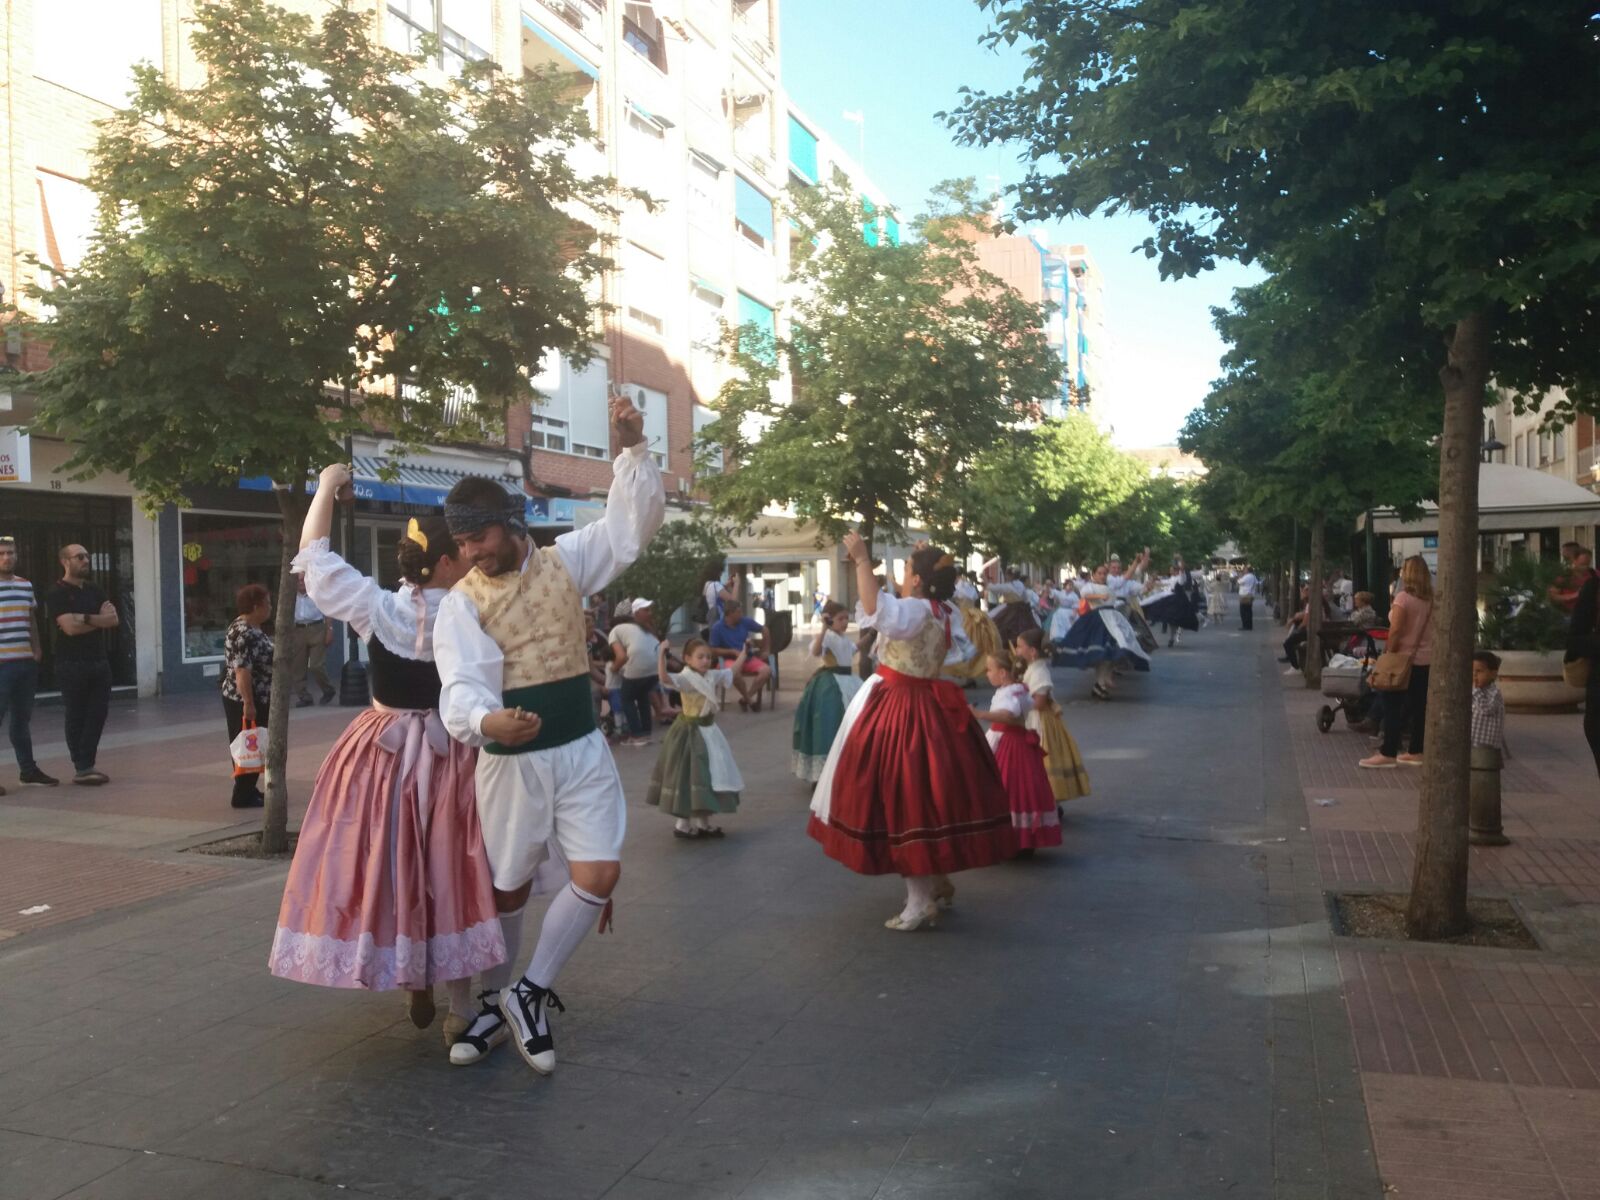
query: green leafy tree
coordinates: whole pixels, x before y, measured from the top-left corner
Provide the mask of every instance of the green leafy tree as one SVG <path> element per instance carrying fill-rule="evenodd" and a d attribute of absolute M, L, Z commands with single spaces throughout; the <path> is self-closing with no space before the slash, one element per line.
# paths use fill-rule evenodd
<path fill-rule="evenodd" d="M 1370 264 L 1368 291 L 1376 304 L 1403 298 L 1443 348 L 1439 484 L 1440 532 L 1435 671 L 1431 672 L 1417 856 L 1407 923 L 1413 937 L 1453 936 L 1466 928 L 1469 657 L 1475 631 L 1477 469 L 1485 388 L 1491 378 L 1529 404 L 1560 387 L 1571 406 L 1592 407 L 1600 353 L 1593 279 L 1600 254 L 1600 124 L 1594 120 L 1600 49 L 1593 6 L 1540 0 L 1354 0 L 1341 4 L 1287 4 L 1274 0 L 978 0 L 994 17 L 993 40 L 1023 45 L 1031 63 L 1020 87 L 1000 95 L 965 94 L 952 120 L 963 138 L 978 143 L 1019 142 L 1034 166 L 1017 193 L 1019 216 L 1040 219 L 1127 209 L 1149 215 L 1157 229 L 1144 248 L 1169 276 L 1193 275 L 1223 256 L 1250 261 L 1267 254 L 1280 266 L 1352 255 Z"/>
<path fill-rule="evenodd" d="M 784 505 L 827 536 L 838 536 L 854 520 L 869 541 L 880 528 L 896 533 L 937 511 L 941 489 L 957 486 L 975 457 L 1015 421 L 1021 411 L 1057 393 L 1062 366 L 1043 336 L 1041 311 L 978 265 L 970 231 L 986 223 L 977 212 L 927 226 L 927 237 L 894 245 L 885 237 L 872 246 L 862 239 L 863 211 L 855 198 L 827 185 L 792 192 L 788 206 L 797 250 L 787 334 L 773 337 L 751 325 L 730 332 L 725 348 L 736 373 L 717 398 L 718 418 L 701 433 L 702 466 L 721 447 L 733 469 L 704 473 L 704 485 L 717 512 L 743 525 L 753 524 L 770 504 Z"/>
<path fill-rule="evenodd" d="M 1379 505 L 1413 507 L 1436 490 L 1438 466 L 1428 438 L 1438 419 L 1434 393 L 1427 385 L 1424 355 L 1399 356 L 1410 335 L 1422 341 L 1421 329 L 1405 330 L 1406 314 L 1361 305 L 1359 293 L 1341 292 L 1338 270 L 1332 265 L 1306 287 L 1303 275 L 1287 271 L 1235 294 L 1232 308 L 1213 311 L 1217 329 L 1230 347 L 1223 360 L 1225 373 L 1187 423 L 1182 439 L 1185 448 L 1200 455 L 1213 473 L 1206 485 L 1226 490 L 1237 514 L 1250 524 L 1290 516 L 1309 532 L 1310 580 L 1314 595 L 1322 590 L 1327 529 L 1348 530 L 1355 513 Z M 1347 345 L 1375 343 L 1391 346 L 1395 357 L 1368 362 L 1345 353 Z M 1308 686 L 1320 685 L 1321 656 L 1308 654 L 1304 663 Z M 1311 636 L 1321 628 L 1320 605 L 1310 609 Z M 1361 274 L 1345 264 L 1345 282 Z"/>
<path fill-rule="evenodd" d="M 107 119 L 94 151 L 90 183 L 101 199 L 95 233 L 82 266 L 35 293 L 50 309 L 40 329 L 53 364 L 29 383 L 40 395 L 39 423 L 75 440 L 74 470 L 123 472 L 151 505 L 182 501 L 186 488 L 263 474 L 289 484 L 276 492 L 284 523 L 275 633 L 287 645 L 295 588 L 288 567 L 304 518 L 307 469 L 339 457 L 344 434 L 376 426 L 406 445 L 448 437 L 480 437 L 501 418 L 500 404 L 529 397 L 527 366 L 552 349 L 583 360 L 596 317 L 587 291 L 605 265 L 591 233 L 567 213 L 610 213 L 610 182 L 575 176 L 564 152 L 589 133 L 581 112 L 562 101 L 554 78 L 511 79 L 480 63 L 449 84 L 428 83 L 415 72 L 420 62 L 388 51 L 369 37 L 370 14 L 335 5 L 318 23 L 256 0 L 207 0 L 189 28 L 200 82 L 181 88 L 150 67 L 140 70 L 130 106 Z M 274 679 L 264 848 L 284 846 L 289 672 Z M 474 388 L 482 406 L 455 417 L 448 398 L 453 387 Z"/>
<path fill-rule="evenodd" d="M 681 607 L 693 606 L 712 567 L 720 569 L 730 542 L 727 527 L 709 516 L 696 516 L 690 519 L 667 522 L 636 561 L 617 578 L 607 591 L 607 597 L 613 603 L 623 598 L 649 598 L 657 611 L 657 628 L 664 636 L 671 616 Z"/>

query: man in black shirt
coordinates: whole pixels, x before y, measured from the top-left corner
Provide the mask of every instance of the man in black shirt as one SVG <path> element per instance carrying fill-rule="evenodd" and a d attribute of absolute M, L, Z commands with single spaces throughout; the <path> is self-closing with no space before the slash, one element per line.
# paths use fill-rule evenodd
<path fill-rule="evenodd" d="M 55 626 L 54 668 L 65 711 L 65 736 L 75 769 L 74 784 L 97 786 L 108 782 L 108 777 L 96 769 L 97 748 L 107 716 L 111 684 L 111 670 L 105 630 L 117 628 L 121 622 L 115 607 L 90 579 L 90 557 L 83 545 L 65 545 L 59 554 L 64 577 L 50 587 L 45 596 L 48 612 Z"/>

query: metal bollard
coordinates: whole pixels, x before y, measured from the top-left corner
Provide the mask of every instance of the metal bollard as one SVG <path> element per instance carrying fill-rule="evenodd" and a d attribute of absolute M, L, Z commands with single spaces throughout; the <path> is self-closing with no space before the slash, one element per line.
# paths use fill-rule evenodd
<path fill-rule="evenodd" d="M 1470 753 L 1469 842 L 1475 845 L 1504 846 L 1511 841 L 1503 834 L 1501 792 L 1502 755 L 1499 748 L 1487 746 L 1473 746 Z"/>

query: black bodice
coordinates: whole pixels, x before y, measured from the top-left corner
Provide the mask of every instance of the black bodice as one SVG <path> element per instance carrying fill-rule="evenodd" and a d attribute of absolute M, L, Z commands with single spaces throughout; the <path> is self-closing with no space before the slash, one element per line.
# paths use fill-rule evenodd
<path fill-rule="evenodd" d="M 388 707 L 404 709 L 430 709 L 439 707 L 441 683 L 435 662 L 405 658 L 386 647 L 375 632 L 367 642 L 371 688 L 374 701 Z"/>

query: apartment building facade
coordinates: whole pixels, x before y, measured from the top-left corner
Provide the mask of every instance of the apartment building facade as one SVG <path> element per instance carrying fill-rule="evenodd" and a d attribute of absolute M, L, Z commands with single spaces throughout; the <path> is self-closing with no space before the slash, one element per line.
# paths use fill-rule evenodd
<path fill-rule="evenodd" d="M 356 441 L 358 535 L 347 551 L 356 564 L 392 584 L 394 547 L 409 516 L 435 510 L 454 478 L 486 473 L 527 494 L 530 525 L 547 537 L 598 518 L 611 477 L 608 394 L 623 390 L 646 415 L 646 434 L 678 513 L 694 503 L 694 434 L 707 423 L 725 372 L 716 352 L 722 321 L 778 328 L 789 238 L 774 209 L 783 187 L 829 177 L 849 180 L 878 212 L 881 236 L 898 237 L 885 199 L 787 98 L 781 84 L 778 0 L 370 0 L 376 34 L 398 50 L 435 44 L 431 70 L 452 73 L 466 61 L 489 58 L 508 71 L 560 70 L 595 127 L 596 142 L 573 151 L 573 166 L 649 192 L 653 204 L 630 204 L 609 234 L 616 266 L 598 296 L 612 306 L 587 368 L 556 359 L 533 365 L 529 395 L 510 404 L 503 446 L 440 445 L 400 461 L 380 434 Z M 148 516 L 125 478 L 71 479 L 62 468 L 73 447 L 35 436 L 21 478 L 0 484 L 0 527 L 22 540 L 25 573 L 43 581 L 56 573 L 55 550 L 64 541 L 83 541 L 126 617 L 114 655 L 118 685 L 148 693 L 214 687 L 233 592 L 242 582 L 275 582 L 280 538 L 268 481 L 246 479 L 235 489 L 197 489 L 191 507 Z M 194 0 L 10 0 L 0 26 L 8 170 L 0 173 L 0 281 L 9 300 L 20 296 L 33 275 L 27 255 L 64 268 L 77 262 L 91 227 L 95 199 L 85 184 L 96 121 L 126 99 L 134 63 L 153 62 L 181 86 L 200 73 L 181 31 L 193 14 Z M 833 580 L 808 538 L 797 534 L 736 547 L 735 556 L 796 587 L 767 589 L 781 596 Z M 0 359 L 0 439 L 32 418 L 32 398 L 6 383 L 6 374 L 45 365 L 40 349 L 11 336 Z M 331 0 L 280 0 L 290 8 L 319 15 Z"/>
<path fill-rule="evenodd" d="M 1038 236 L 1027 233 L 976 238 L 974 242 L 982 266 L 1019 292 L 1029 303 L 1051 305 L 1042 325 L 1049 343 L 1064 364 L 1060 393 L 1040 408 L 1039 418 L 1059 418 L 1073 412 L 1087 412 L 1104 428 L 1110 430 L 1110 397 L 1104 392 L 1100 356 L 1105 340 L 1103 285 L 1098 269 L 1084 245 L 1050 245 Z"/>

